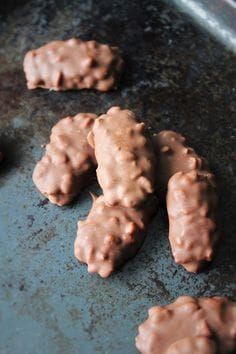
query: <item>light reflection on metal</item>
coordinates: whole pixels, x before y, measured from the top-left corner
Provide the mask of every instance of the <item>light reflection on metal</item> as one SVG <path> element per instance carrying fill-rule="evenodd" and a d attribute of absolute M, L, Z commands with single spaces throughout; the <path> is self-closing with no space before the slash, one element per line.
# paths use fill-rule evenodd
<path fill-rule="evenodd" d="M 236 53 L 236 2 L 232 0 L 173 0 L 176 5 L 184 12 L 191 16 L 194 20 L 222 42 L 228 47 Z"/>

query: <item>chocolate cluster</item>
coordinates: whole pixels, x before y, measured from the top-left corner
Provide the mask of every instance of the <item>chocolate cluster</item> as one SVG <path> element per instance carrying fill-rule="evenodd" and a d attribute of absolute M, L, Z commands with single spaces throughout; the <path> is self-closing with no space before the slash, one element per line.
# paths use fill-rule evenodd
<path fill-rule="evenodd" d="M 88 113 L 80 113 L 75 116 L 62 119 L 52 128 L 49 145 L 47 143 L 45 155 L 37 164 L 33 173 L 33 180 L 36 186 L 42 194 L 48 198 L 51 202 L 61 206 L 70 203 L 73 199 L 87 183 L 88 179 L 95 168 L 96 162 L 93 150 L 87 141 L 87 136 L 91 129 L 95 121 L 96 115 Z"/>
<path fill-rule="evenodd" d="M 95 155 L 98 164 L 97 173 L 98 181 L 103 191 L 105 201 L 109 206 L 118 205 L 126 207 L 135 207 L 142 204 L 154 190 L 155 157 L 144 128 L 144 123 L 138 123 L 134 113 L 129 110 L 123 110 L 119 107 L 111 107 L 106 114 L 102 115 L 96 120 L 89 138 L 90 145 L 94 147 Z"/>
<path fill-rule="evenodd" d="M 156 207 L 155 198 L 151 198 L 140 208 L 128 208 L 116 205 L 111 207 L 106 204 L 104 196 L 97 197 L 93 196 L 93 205 L 85 221 L 78 221 L 78 230 L 74 248 L 75 252 L 75 257 L 80 261 L 88 265 L 88 271 L 92 273 L 97 273 L 102 277 L 107 277 L 137 253 L 143 242 L 145 237 L 145 231 L 150 220 L 155 211 Z"/>
<path fill-rule="evenodd" d="M 113 47 L 93 41 L 84 41 L 73 38 L 65 41 L 53 41 L 35 50 L 31 50 L 25 55 L 24 62 L 24 69 L 27 81 L 27 85 L 28 89 L 34 89 L 38 87 L 49 89 L 57 91 L 73 89 L 95 89 L 101 91 L 107 91 L 117 86 L 121 74 L 123 70 L 124 64 L 120 51 L 117 47 Z"/>
<path fill-rule="evenodd" d="M 169 220 L 169 238 L 173 256 L 176 262 L 184 266 L 189 272 L 196 272 L 202 269 L 208 262 L 212 261 L 214 250 L 218 239 L 217 220 L 217 207 L 218 201 L 215 183 L 213 174 L 196 170 L 188 172 L 178 172 L 172 176 L 168 183 L 167 204 L 167 208 Z"/>
<path fill-rule="evenodd" d="M 187 172 L 198 169 L 199 170 L 208 169 L 208 165 L 206 160 L 202 157 L 198 155 L 194 149 L 187 144 L 186 138 L 182 136 L 182 135 L 170 130 L 166 130 L 154 135 L 153 138 L 153 143 L 155 151 L 157 168 L 156 169 L 156 191 L 161 202 L 166 202 L 165 201 L 169 179 L 177 172 Z"/>
<path fill-rule="evenodd" d="M 167 210 L 169 221 L 169 239 L 173 256 L 176 262 L 184 266 L 187 271 L 194 272 L 199 271 L 211 261 L 212 261 L 215 249 L 219 236 L 217 225 L 217 210 L 218 204 L 217 191 L 214 176 L 210 171 L 207 161 L 196 153 L 195 150 L 188 145 L 186 139 L 181 135 L 172 131 L 163 131 L 153 137 L 154 146 L 157 159 L 156 180 L 156 186 L 157 194 L 162 202 L 166 201 Z"/>
<path fill-rule="evenodd" d="M 78 222 L 78 230 L 75 242 L 75 255 L 78 260 L 87 264 L 89 272 L 95 272 L 104 277 L 108 276 L 137 253 L 143 242 L 148 224 L 157 207 L 156 200 L 153 194 L 155 158 L 152 147 L 146 135 L 143 123 L 137 123 L 134 113 L 128 110 L 123 110 L 119 107 L 112 107 L 107 113 L 96 119 L 93 128 L 88 136 L 88 140 L 94 151 L 98 166 L 97 171 L 98 181 L 104 194 L 98 198 L 94 198 L 92 208 L 86 220 Z"/>
<path fill-rule="evenodd" d="M 136 339 L 136 345 L 138 350 L 143 354 L 204 354 L 217 353 L 221 354 L 234 352 L 236 349 L 236 303 L 231 301 L 224 297 L 200 298 L 196 298 L 185 296 L 179 297 L 175 302 L 163 307 L 157 306 L 151 308 L 148 312 L 149 316 L 147 320 L 139 326 L 139 333 Z"/>
<path fill-rule="evenodd" d="M 97 177 L 103 193 L 101 197 L 94 199 L 93 206 L 86 220 L 78 224 L 78 232 L 75 244 L 75 257 L 88 265 L 88 271 L 95 272 L 104 277 L 109 275 L 137 252 L 143 241 L 147 223 L 141 220 L 148 220 L 158 207 L 154 202 L 152 209 L 146 206 L 154 199 L 154 186 L 157 185 L 156 192 L 162 201 L 165 196 L 169 222 L 169 239 L 173 256 L 176 262 L 182 265 L 190 272 L 197 272 L 212 260 L 219 235 L 217 225 L 217 208 L 218 200 L 214 177 L 210 172 L 208 163 L 187 145 L 185 137 L 171 131 L 163 131 L 153 137 L 153 144 L 148 136 L 143 123 L 138 123 L 135 115 L 132 111 L 118 107 L 111 107 L 107 113 L 98 117 L 90 113 L 81 113 L 75 116 L 62 119 L 53 127 L 49 143 L 46 147 L 46 153 L 36 166 L 33 175 L 33 180 L 39 190 L 52 202 L 58 205 L 68 204 L 80 191 L 88 181 L 92 171 L 97 167 Z"/>

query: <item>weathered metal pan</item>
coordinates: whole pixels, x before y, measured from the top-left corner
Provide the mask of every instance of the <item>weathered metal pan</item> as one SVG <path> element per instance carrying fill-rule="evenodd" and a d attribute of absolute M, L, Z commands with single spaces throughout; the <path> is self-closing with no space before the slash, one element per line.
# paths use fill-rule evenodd
<path fill-rule="evenodd" d="M 147 315 L 147 308 L 157 303 L 164 304 L 183 294 L 198 295 L 222 295 L 235 296 L 235 235 L 236 231 L 235 200 L 236 187 L 235 172 L 235 114 L 236 110 L 235 89 L 235 58 L 231 53 L 196 28 L 168 2 L 152 0 L 134 1 L 33 0 L 1 14 L 0 29 L 0 142 L 6 158 L 0 168 L 0 354 L 91 354 L 98 353 L 127 354 L 136 353 L 134 341 L 138 325 Z M 47 142 L 51 126 L 62 117 L 82 111 L 100 113 L 117 104 L 131 109 L 155 131 L 173 129 L 187 136 L 194 147 L 209 160 L 218 180 L 222 207 L 222 241 L 217 255 L 211 267 L 200 275 L 191 275 L 175 264 L 171 257 L 167 237 L 167 222 L 165 211 L 160 209 L 149 230 L 146 241 L 137 257 L 108 279 L 102 279 L 88 274 L 85 266 L 77 263 L 73 256 L 73 246 L 78 218 L 85 217 L 90 207 L 88 188 L 72 206 L 61 208 L 52 205 L 41 197 L 32 183 L 31 176 L 35 163 L 43 153 L 41 146 Z M 25 51 L 54 39 L 72 37 L 79 36 L 85 39 L 90 38 L 121 46 L 128 67 L 118 91 L 105 94 L 87 91 L 58 93 L 43 90 L 27 91 L 22 70 L 22 62 Z M 91 188 L 97 190 L 96 183 Z"/>

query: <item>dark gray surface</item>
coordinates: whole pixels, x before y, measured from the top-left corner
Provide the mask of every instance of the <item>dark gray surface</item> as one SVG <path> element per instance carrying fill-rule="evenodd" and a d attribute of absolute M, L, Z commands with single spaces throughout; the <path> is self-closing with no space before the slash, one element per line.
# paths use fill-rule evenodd
<path fill-rule="evenodd" d="M 225 45 L 229 48 L 236 53 L 236 4 L 235 0 L 173 0 L 177 7 L 185 13 L 189 15 L 201 26 L 208 31 Z"/>
<path fill-rule="evenodd" d="M 36 0 L 18 8 L 0 20 L 0 75 L 1 129 L 0 138 L 6 157 L 0 172 L 0 354 L 91 354 L 95 353 L 124 354 L 136 353 L 134 342 L 138 324 L 147 316 L 147 309 L 156 303 L 164 304 L 183 294 L 198 295 L 227 295 L 234 298 L 236 294 L 235 281 L 236 266 L 235 259 L 236 210 L 235 205 L 236 184 L 235 175 L 235 118 L 236 114 L 235 85 L 235 57 L 189 23 L 188 19 L 177 13 L 171 2 L 151 1 L 132 1 Z M 31 180 L 33 167 L 43 151 L 39 146 L 47 141 L 50 128 L 59 118 L 82 111 L 101 113 L 114 104 L 133 109 L 155 132 L 164 129 L 174 129 L 188 137 L 192 145 L 209 160 L 218 180 L 221 197 L 222 239 L 217 256 L 210 269 L 198 275 L 191 275 L 175 264 L 171 257 L 167 237 L 167 222 L 164 210 L 160 210 L 152 224 L 144 245 L 137 257 L 107 280 L 88 274 L 85 266 L 77 263 L 73 256 L 73 246 L 78 218 L 85 217 L 90 207 L 88 190 L 70 207 L 59 208 L 48 203 L 39 195 Z M 95 39 L 105 43 L 116 44 L 122 48 L 128 66 L 119 90 L 105 94 L 89 91 L 58 93 L 43 90 L 27 91 L 21 65 L 25 51 L 54 39 L 67 38 L 80 35 L 83 39 Z"/>

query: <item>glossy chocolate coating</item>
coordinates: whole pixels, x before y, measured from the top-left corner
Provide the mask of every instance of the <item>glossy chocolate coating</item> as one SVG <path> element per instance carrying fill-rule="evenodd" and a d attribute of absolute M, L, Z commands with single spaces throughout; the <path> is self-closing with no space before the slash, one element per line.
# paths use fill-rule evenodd
<path fill-rule="evenodd" d="M 236 303 L 224 297 L 200 298 L 194 298 L 187 296 L 181 296 L 174 302 L 168 305 L 162 307 L 158 306 L 153 307 L 148 311 L 149 315 L 148 319 L 139 326 L 139 333 L 136 339 L 136 345 L 138 350 L 143 354 L 219 354 L 234 353 L 236 349 Z"/>
<path fill-rule="evenodd" d="M 207 336 L 211 334 L 209 327 L 206 322 L 203 310 L 200 307 L 197 300 L 190 297 L 184 296 L 177 299 L 175 302 L 163 307 L 157 306 L 151 308 L 148 312 L 149 316 L 147 320 L 139 326 L 139 334 L 136 339 L 136 346 L 139 351 L 144 354 L 166 354 L 167 351 L 172 344 L 186 337 Z"/>
<path fill-rule="evenodd" d="M 187 337 L 180 340 L 171 345 L 168 349 L 166 353 L 167 354 L 217 354 L 218 352 L 216 347 L 216 343 L 211 339 L 204 337 L 197 336 L 195 337 Z"/>
<path fill-rule="evenodd" d="M 27 81 L 27 86 L 30 90 L 39 87 L 59 91 L 73 89 L 89 89 L 93 88 L 102 91 L 107 91 L 117 86 L 124 64 L 118 48 L 98 43 L 95 41 L 84 41 L 73 38 L 66 41 L 53 41 L 35 50 L 31 50 L 25 55 L 24 64 L 24 69 Z"/>
<path fill-rule="evenodd" d="M 172 176 L 168 184 L 167 205 L 167 209 L 169 220 L 169 239 L 173 256 L 176 262 L 184 266 L 189 272 L 196 272 L 202 269 L 204 265 L 212 260 L 215 246 L 218 239 L 217 220 L 217 207 L 218 199 L 213 175 L 208 172 L 194 170 L 186 173 L 179 172 Z"/>
<path fill-rule="evenodd" d="M 162 202 L 165 202 L 166 195 L 168 183 L 169 179 L 177 172 L 188 172 L 196 169 L 201 170 L 207 167 L 207 163 L 206 160 L 198 155 L 193 148 L 189 147 L 185 137 L 178 133 L 168 130 L 170 131 L 162 131 L 159 133 L 154 135 L 152 139 L 156 156 L 156 187 L 157 193 Z"/>
<path fill-rule="evenodd" d="M 156 202 L 155 198 L 150 198 L 144 206 L 140 209 L 128 208 L 117 206 L 110 207 L 106 205 L 104 196 L 97 197 L 93 197 L 93 205 L 85 221 L 78 221 L 78 230 L 74 248 L 75 252 L 75 257 L 80 261 L 88 265 L 88 271 L 92 273 L 97 273 L 102 277 L 107 277 L 129 259 L 135 255 L 145 239 L 145 233 L 148 223 L 156 208 Z"/>
<path fill-rule="evenodd" d="M 153 191 L 154 182 L 155 160 L 154 154 L 148 138 L 144 130 L 144 123 L 137 123 L 135 114 L 129 110 L 124 110 L 119 107 L 111 107 L 107 113 L 99 117 L 94 124 L 92 132 L 88 138 L 89 143 L 94 146 L 96 159 L 98 164 L 97 173 L 97 177 L 104 194 L 104 199 L 107 205 L 118 205 L 126 207 L 135 207 L 143 203 Z"/>
<path fill-rule="evenodd" d="M 59 121 L 52 129 L 49 143 L 46 147 L 46 151 L 44 156 L 37 164 L 33 173 L 33 180 L 36 186 L 42 194 L 46 196 L 51 202 L 61 206 L 69 203 L 79 192 L 83 188 L 92 172 L 95 168 L 96 163 L 93 150 L 87 142 L 87 136 L 93 125 L 96 115 L 88 113 L 80 113 L 73 117 L 67 117 Z"/>

